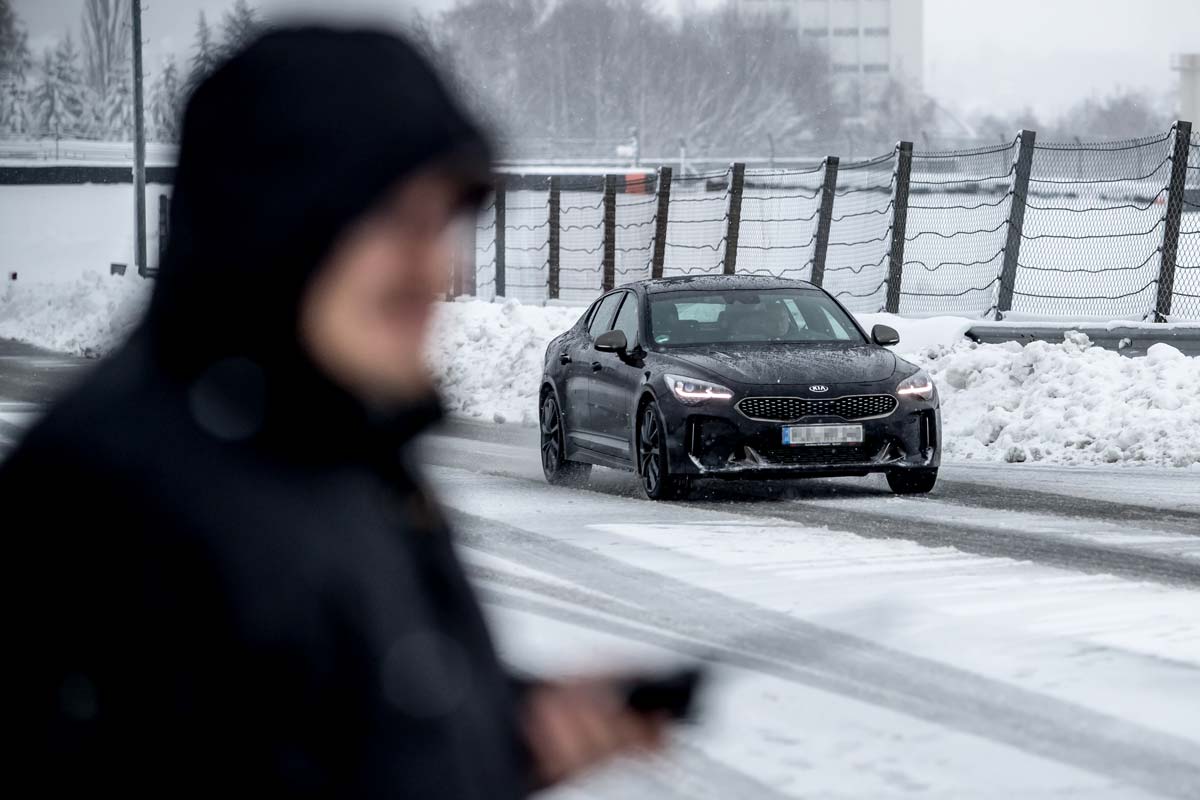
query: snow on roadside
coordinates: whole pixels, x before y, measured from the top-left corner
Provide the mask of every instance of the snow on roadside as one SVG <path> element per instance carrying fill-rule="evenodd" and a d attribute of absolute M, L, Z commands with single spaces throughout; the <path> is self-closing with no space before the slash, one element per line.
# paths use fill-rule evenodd
<path fill-rule="evenodd" d="M 0 337 L 20 340 L 55 351 L 98 358 L 110 351 L 130 334 L 142 315 L 148 302 L 151 283 L 134 274 L 122 276 L 105 275 L 89 269 L 72 281 L 6 281 L 0 293 Z"/>
<path fill-rule="evenodd" d="M 906 355 L 933 376 L 942 397 L 945 450 L 948 458 L 1072 464 L 1095 463 L 1148 463 L 1200 469 L 1200 357 L 1188 357 L 1164 342 L 1150 346 L 1146 356 L 1129 358 L 1092 345 L 1085 334 L 1069 331 L 1061 344 L 1036 341 L 1023 346 L 1018 343 L 936 345 Z"/>
<path fill-rule="evenodd" d="M 1155 464 L 1200 469 L 1200 357 L 1188 357 L 1166 344 L 1153 345 L 1145 357 L 1128 357 L 1092 346 L 1083 334 L 1066 331 L 1064 343 L 976 344 L 963 339 L 971 321 L 957 317 L 908 319 L 886 314 L 859 315 L 864 327 L 888 323 L 902 335 L 896 351 L 929 371 L 939 386 L 943 403 L 944 444 L 946 459 L 1074 464 Z M 536 398 L 546 343 L 577 320 L 583 308 L 527 305 L 512 300 L 501 303 L 470 301 L 441 304 L 429 351 L 450 413 L 492 422 L 537 423 Z M 8 282 L 0 292 L 0 338 L 15 338 L 58 351 L 94 356 L 106 354 L 129 334 L 146 306 L 151 284 L 131 274 L 120 278 L 87 271 L 74 281 Z"/>
<path fill-rule="evenodd" d="M 550 340 L 573 325 L 583 313 L 583 308 L 523 305 L 513 299 L 502 303 L 471 301 L 441 304 L 428 358 L 438 374 L 442 393 L 450 413 L 502 423 L 510 421 L 532 426 L 537 420 L 537 397 L 546 346 Z"/>

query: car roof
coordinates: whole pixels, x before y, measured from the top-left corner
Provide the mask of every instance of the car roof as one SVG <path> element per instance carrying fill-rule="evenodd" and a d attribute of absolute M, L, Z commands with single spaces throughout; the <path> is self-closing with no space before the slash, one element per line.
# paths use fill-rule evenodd
<path fill-rule="evenodd" d="M 647 293 L 655 293 L 675 291 L 718 291 L 734 289 L 782 289 L 786 288 L 819 291 L 818 287 L 807 281 L 770 276 L 736 275 L 693 275 L 638 281 L 628 286 L 642 286 Z"/>

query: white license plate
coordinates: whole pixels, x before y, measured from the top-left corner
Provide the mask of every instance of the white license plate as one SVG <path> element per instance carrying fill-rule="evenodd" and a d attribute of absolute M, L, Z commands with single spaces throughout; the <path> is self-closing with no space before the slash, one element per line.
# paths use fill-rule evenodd
<path fill-rule="evenodd" d="M 787 426 L 782 429 L 782 441 L 784 445 L 798 446 L 807 445 L 822 445 L 861 444 L 863 440 L 863 425 L 805 425 L 803 426 Z"/>

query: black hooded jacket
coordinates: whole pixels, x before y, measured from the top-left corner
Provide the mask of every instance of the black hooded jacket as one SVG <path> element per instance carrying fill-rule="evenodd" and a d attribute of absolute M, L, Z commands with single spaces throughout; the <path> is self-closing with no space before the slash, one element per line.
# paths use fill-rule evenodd
<path fill-rule="evenodd" d="M 510 690 L 444 525 L 408 459 L 408 443 L 439 416 L 434 399 L 386 414 L 371 412 L 315 369 L 296 339 L 299 298 L 340 232 L 413 170 L 437 160 L 477 174 L 489 161 L 489 144 L 412 47 L 394 36 L 296 28 L 269 33 L 227 63 L 197 89 L 188 105 L 172 204 L 170 244 L 146 319 L 134 337 L 48 413 L 0 468 L 0 510 L 9 594 L 6 655 L 22 677 L 7 681 L 19 714 L 8 720 L 23 749 L 10 768 L 10 783 L 30 779 L 37 795 L 177 796 L 510 798 L 525 795 L 525 758 Z"/>

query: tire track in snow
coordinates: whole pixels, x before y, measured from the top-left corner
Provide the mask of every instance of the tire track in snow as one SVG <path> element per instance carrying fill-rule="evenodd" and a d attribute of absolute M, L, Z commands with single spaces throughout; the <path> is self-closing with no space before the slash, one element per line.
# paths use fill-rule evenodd
<path fill-rule="evenodd" d="M 967 553 L 1028 561 L 1048 566 L 1070 569 L 1089 574 L 1106 574 L 1191 588 L 1200 588 L 1200 562 L 1152 553 L 1132 546 L 1109 545 L 1066 536 L 1019 532 L 1002 528 L 958 522 L 951 524 L 941 522 L 929 515 L 914 517 L 912 504 L 899 505 L 895 514 L 859 508 L 836 508 L 829 504 L 791 500 L 763 503 L 760 498 L 741 494 L 718 495 L 713 500 L 687 501 L 682 504 L 697 509 L 718 507 L 723 511 L 757 517 L 800 522 L 806 525 L 824 525 L 869 538 L 909 540 L 928 547 L 951 547 Z"/>
<path fill-rule="evenodd" d="M 463 545 L 541 570 L 554 576 L 641 606 L 643 611 L 633 615 L 616 603 L 604 609 L 609 618 L 548 604 L 542 611 L 601 628 L 619 626 L 611 617 L 628 619 L 629 638 L 657 637 L 656 644 L 678 650 L 699 641 L 720 661 L 857 699 L 1080 768 L 1169 797 L 1200 798 L 1200 746 L 1087 708 L 840 633 L 543 535 L 459 511 L 448 510 Z M 646 624 L 670 633 L 646 632 Z M 535 603 L 517 596 L 512 602 Z"/>
<path fill-rule="evenodd" d="M 1177 510 L 1159 509 L 1104 500 L 1084 500 L 1069 498 L 1071 502 L 1065 503 L 1067 496 L 1053 493 L 1010 487 L 999 487 L 989 484 L 943 479 L 938 482 L 936 499 L 975 508 L 983 508 L 1003 512 L 1013 509 L 1058 517 L 1091 519 L 1108 522 L 1119 520 L 1132 524 L 1149 526 L 1156 530 L 1200 537 L 1200 514 Z"/>

